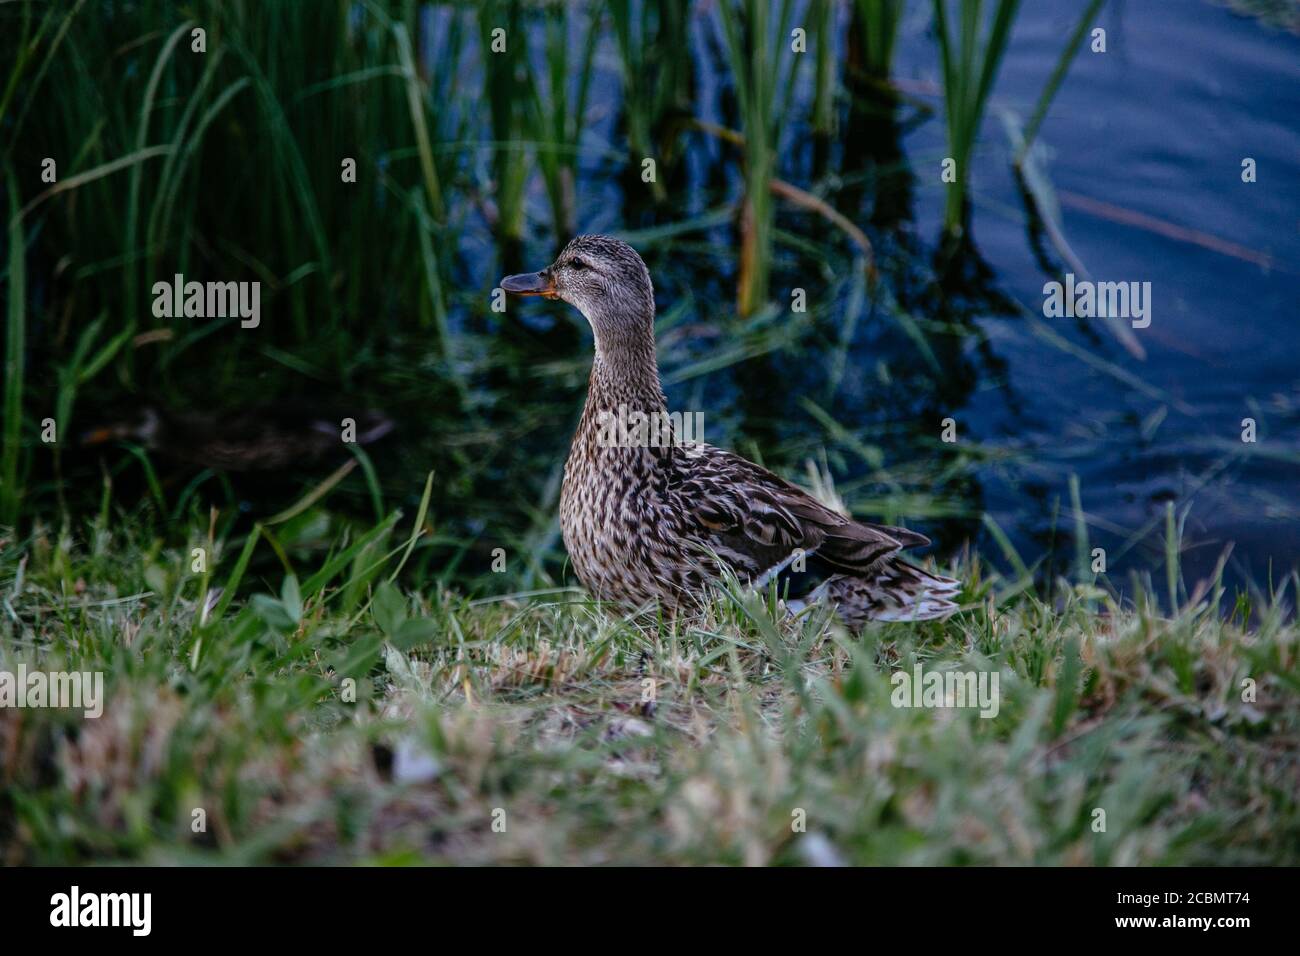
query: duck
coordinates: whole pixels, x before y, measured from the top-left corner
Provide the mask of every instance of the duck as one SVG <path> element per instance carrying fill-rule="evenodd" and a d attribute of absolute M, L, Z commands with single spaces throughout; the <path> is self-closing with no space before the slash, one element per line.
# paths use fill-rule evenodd
<path fill-rule="evenodd" d="M 655 293 L 648 267 L 630 244 L 608 235 L 581 235 L 572 239 L 550 265 L 538 272 L 506 276 L 499 287 L 513 296 L 560 300 L 577 309 L 592 328 L 595 348 L 586 397 L 565 465 L 559 505 L 560 528 L 571 566 L 587 592 L 600 602 L 642 611 L 657 606 L 672 616 L 700 606 L 711 588 L 728 574 L 754 589 L 775 582 L 786 610 L 795 615 L 814 604 L 828 603 L 850 631 L 860 631 L 871 621 L 911 622 L 943 619 L 958 610 L 959 581 L 926 570 L 902 557 L 902 552 L 929 544 L 929 538 L 912 530 L 854 520 L 823 504 L 803 489 L 743 457 L 682 434 L 682 416 L 669 413 L 659 374 L 655 337 Z"/>

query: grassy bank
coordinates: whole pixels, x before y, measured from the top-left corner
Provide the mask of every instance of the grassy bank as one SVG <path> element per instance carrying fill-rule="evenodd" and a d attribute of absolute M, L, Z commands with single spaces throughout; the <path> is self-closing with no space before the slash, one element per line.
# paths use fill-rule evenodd
<path fill-rule="evenodd" d="M 960 566 L 968 610 L 944 624 L 879 626 L 856 640 L 820 616 L 783 619 L 759 596 L 722 591 L 705 615 L 675 624 L 609 617 L 571 589 L 475 601 L 436 586 L 410 592 L 389 582 L 427 516 L 351 535 L 310 560 L 285 550 L 292 579 L 244 583 L 249 600 L 226 601 L 251 550 L 277 547 L 272 536 L 222 544 L 194 528 L 193 547 L 211 549 L 208 573 L 195 573 L 193 548 L 171 550 L 99 524 L 65 534 L 48 529 L 0 550 L 0 667 L 104 671 L 107 703 L 97 720 L 66 711 L 0 708 L 0 841 L 4 864 L 127 861 L 311 862 L 1213 864 L 1300 862 L 1300 692 L 1296 625 L 1259 606 L 1253 634 L 1214 612 L 1214 589 L 1168 618 L 1149 600 L 1118 608 L 1098 589 L 1064 590 L 1054 607 L 1015 590 L 974 559 Z M 999 713 L 986 719 L 973 709 L 895 707 L 890 676 L 922 665 L 999 674 Z"/>

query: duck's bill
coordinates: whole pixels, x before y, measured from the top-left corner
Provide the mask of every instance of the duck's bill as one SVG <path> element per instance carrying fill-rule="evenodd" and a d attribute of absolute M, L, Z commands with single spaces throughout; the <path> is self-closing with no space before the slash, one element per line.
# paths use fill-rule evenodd
<path fill-rule="evenodd" d="M 512 294 L 524 296 L 541 296 L 554 299 L 558 294 L 553 281 L 546 273 L 528 273 L 508 276 L 501 281 L 501 288 Z"/>

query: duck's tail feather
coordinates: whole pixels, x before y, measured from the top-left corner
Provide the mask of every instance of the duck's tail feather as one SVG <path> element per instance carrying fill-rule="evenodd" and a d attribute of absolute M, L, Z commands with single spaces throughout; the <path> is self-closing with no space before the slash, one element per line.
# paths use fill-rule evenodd
<path fill-rule="evenodd" d="M 817 596 L 835 604 L 839 615 L 851 628 L 858 629 L 868 621 L 909 622 L 944 619 L 959 609 L 955 599 L 962 585 L 959 581 L 924 570 L 898 557 L 894 557 L 882 563 L 874 573 L 862 576 L 842 574 L 831 578 L 818 588 Z"/>

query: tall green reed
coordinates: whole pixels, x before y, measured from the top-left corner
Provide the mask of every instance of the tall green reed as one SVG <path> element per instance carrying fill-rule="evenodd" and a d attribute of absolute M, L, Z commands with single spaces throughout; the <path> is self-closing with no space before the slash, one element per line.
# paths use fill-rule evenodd
<path fill-rule="evenodd" d="M 970 163 L 982 118 L 1018 12 L 1019 0 L 994 0 L 994 9 L 985 30 L 982 0 L 962 0 L 956 31 L 951 28 L 948 15 L 949 0 L 934 0 L 935 21 L 940 49 L 944 95 L 944 103 L 950 158 L 956 162 L 955 181 L 947 185 L 943 230 L 950 237 L 961 236 L 967 222 Z"/>
<path fill-rule="evenodd" d="M 479 13 L 484 90 L 490 118 L 493 174 L 498 236 L 515 243 L 522 241 L 525 233 L 525 192 L 529 171 L 528 141 L 538 127 L 535 121 L 535 87 L 528 55 L 526 20 L 522 4 L 516 0 L 484 0 Z"/>
<path fill-rule="evenodd" d="M 1022 141 L 1016 155 L 1016 166 L 1022 165 L 1027 154 L 1034 141 L 1053 100 L 1068 71 L 1081 45 L 1081 41 L 1103 6 L 1106 0 L 1091 0 L 1084 9 L 1059 57 L 1052 73 L 1044 87 L 1023 133 Z"/>
<path fill-rule="evenodd" d="M 677 158 L 679 117 L 689 115 L 691 104 L 692 61 L 688 40 L 689 0 L 661 0 L 657 2 L 630 0 L 611 0 L 608 6 L 614 41 L 619 55 L 622 85 L 622 103 L 633 167 L 637 169 L 645 158 L 654 158 L 662 174 L 648 184 L 655 202 L 662 202 L 667 198 L 666 177 Z"/>
<path fill-rule="evenodd" d="M 547 96 L 542 97 L 537 83 L 531 83 L 533 122 L 537 159 L 551 206 L 555 231 L 562 242 L 576 232 L 576 195 L 580 144 L 585 125 L 588 98 L 600 23 L 599 15 L 578 13 L 569 7 L 559 5 L 546 8 L 544 57 Z M 577 58 L 570 58 L 570 43 L 577 41 Z"/>
<path fill-rule="evenodd" d="M 891 74 L 894 52 L 905 7 L 905 0 L 855 0 L 855 12 L 861 40 L 861 67 L 869 77 L 879 80 L 887 80 Z"/>
<path fill-rule="evenodd" d="M 0 454 L 0 520 L 12 520 L 51 485 L 41 473 L 28 476 L 41 485 L 19 492 L 24 474 L 23 392 L 56 381 L 60 451 L 77 444 L 67 429 L 74 405 L 89 401 L 111 415 L 133 401 L 217 409 L 322 390 L 364 372 L 388 343 L 436 324 L 446 342 L 446 292 L 456 257 L 421 254 L 440 247 L 466 206 L 447 197 L 471 140 L 482 140 L 482 118 L 463 105 L 479 92 L 464 90 L 465 11 L 392 0 L 326 4 L 236 4 L 199 0 L 183 9 L 161 0 L 115 5 L 20 0 L 0 8 L 0 147 L 28 204 L 4 232 L 27 242 L 7 245 L 3 450 Z M 177 273 L 196 281 L 257 280 L 262 286 L 263 326 L 254 333 L 240 331 L 232 318 L 154 318 L 151 287 Z M 58 181 L 40 193 L 41 158 L 57 158 Z M 206 29 L 206 51 L 193 50 L 191 31 L 198 24 Z M 356 164 L 355 182 L 342 177 L 343 161 Z M 14 268 L 14 256 L 25 255 L 26 274 Z"/>
<path fill-rule="evenodd" d="M 812 34 L 815 47 L 814 91 L 811 124 L 815 135 L 828 139 L 833 134 L 835 123 L 836 61 L 834 54 L 836 6 L 827 0 L 812 0 L 809 12 L 812 24 Z"/>
<path fill-rule="evenodd" d="M 773 17 L 770 4 L 757 0 L 720 0 L 718 5 L 744 139 L 744 193 L 741 210 L 737 310 L 742 318 L 752 315 L 768 301 L 775 211 L 770 187 L 776 173 L 780 135 L 792 91 L 794 65 L 789 43 L 792 2 L 781 0 Z"/>
<path fill-rule="evenodd" d="M 306 349 L 306 362 L 344 370 L 356 355 L 357 314 L 388 315 L 418 296 L 423 284 L 409 267 L 420 222 L 390 213 L 405 208 L 409 183 L 421 186 L 430 220 L 439 227 L 448 216 L 444 185 L 457 155 L 440 147 L 459 92 L 458 46 L 443 43 L 436 65 L 423 63 L 424 37 L 416 6 L 398 2 L 330 5 L 197 3 L 191 13 L 208 30 L 208 52 L 192 52 L 189 29 L 171 4 L 149 1 L 107 12 L 95 30 L 73 27 L 54 51 L 43 87 L 19 86 L 14 96 L 28 112 L 21 156 L 57 155 L 61 182 L 89 167 L 109 163 L 131 150 L 163 149 L 163 163 L 92 183 L 44 204 L 37 219 L 42 248 L 65 251 L 74 265 L 67 294 L 75 302 L 111 302 L 114 329 L 151 324 L 148 292 L 153 282 L 180 272 L 193 279 L 259 279 L 276 321 L 260 335 L 228 337 L 222 326 L 175 328 L 143 354 L 137 347 L 123 350 L 123 373 L 162 388 L 181 384 L 198 346 L 219 337 L 231 348 L 205 367 L 204 383 L 221 388 L 267 343 Z M 343 159 L 356 161 L 358 182 L 342 182 Z M 380 301 L 362 301 L 379 289 Z"/>

